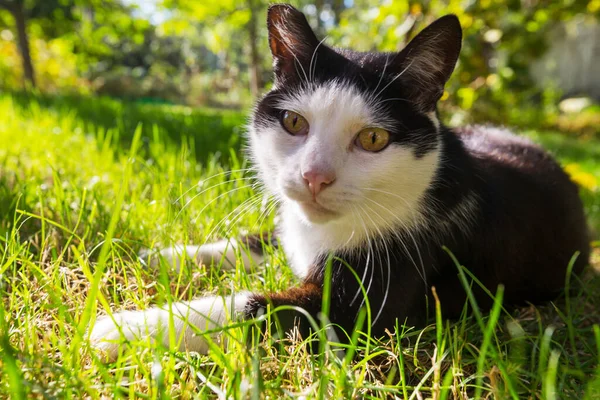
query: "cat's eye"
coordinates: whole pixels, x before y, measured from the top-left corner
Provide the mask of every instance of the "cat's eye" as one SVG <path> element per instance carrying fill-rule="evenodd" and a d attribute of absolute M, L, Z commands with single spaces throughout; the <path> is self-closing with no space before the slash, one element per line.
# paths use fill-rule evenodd
<path fill-rule="evenodd" d="M 299 114 L 288 110 L 284 110 L 281 115 L 281 123 L 285 130 L 289 133 L 293 135 L 304 135 L 308 133 L 309 127 L 308 121 L 304 117 Z"/>
<path fill-rule="evenodd" d="M 390 137 L 389 132 L 381 128 L 367 128 L 360 131 L 356 139 L 356 145 L 367 151 L 372 152 L 377 152 L 383 149 L 388 145 Z"/>

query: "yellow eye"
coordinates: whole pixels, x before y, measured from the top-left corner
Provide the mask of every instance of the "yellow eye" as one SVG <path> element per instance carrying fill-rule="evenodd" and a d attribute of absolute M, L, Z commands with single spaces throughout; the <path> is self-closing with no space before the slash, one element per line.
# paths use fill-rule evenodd
<path fill-rule="evenodd" d="M 356 144 L 363 149 L 370 152 L 377 152 L 381 150 L 386 147 L 389 142 L 390 137 L 389 132 L 383 129 L 379 128 L 366 128 L 359 132 L 356 140 Z"/>
<path fill-rule="evenodd" d="M 282 113 L 281 120 L 282 125 L 286 131 L 293 135 L 303 135 L 308 133 L 309 127 L 308 121 L 303 117 L 297 113 L 287 110 Z"/>

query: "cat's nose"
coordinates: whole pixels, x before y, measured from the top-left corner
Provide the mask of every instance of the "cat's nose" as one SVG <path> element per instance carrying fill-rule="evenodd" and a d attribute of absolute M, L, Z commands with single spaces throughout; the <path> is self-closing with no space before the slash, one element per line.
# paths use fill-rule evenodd
<path fill-rule="evenodd" d="M 335 181 L 336 177 L 334 171 L 320 171 L 308 170 L 310 171 L 303 172 L 302 175 L 314 199 L 316 195 L 326 187 L 330 185 Z"/>

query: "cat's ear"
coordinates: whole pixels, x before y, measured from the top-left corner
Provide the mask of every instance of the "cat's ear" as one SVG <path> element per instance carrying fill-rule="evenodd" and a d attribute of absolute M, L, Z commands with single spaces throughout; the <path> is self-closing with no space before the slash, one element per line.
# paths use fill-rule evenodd
<path fill-rule="evenodd" d="M 419 33 L 395 58 L 394 63 L 396 72 L 401 75 L 401 79 L 405 83 L 412 101 L 423 111 L 427 112 L 435 110 L 436 104 L 443 93 L 445 84 L 450 77 L 455 67 L 461 49 L 462 31 L 458 18 L 454 15 L 447 15 L 435 21 Z"/>
<path fill-rule="evenodd" d="M 292 6 L 285 4 L 277 4 L 269 7 L 268 11 L 267 22 L 269 44 L 273 57 L 273 66 L 276 78 L 282 77 L 288 74 L 297 74 L 296 68 L 303 68 L 300 66 L 309 60 L 319 43 L 304 14 Z"/>

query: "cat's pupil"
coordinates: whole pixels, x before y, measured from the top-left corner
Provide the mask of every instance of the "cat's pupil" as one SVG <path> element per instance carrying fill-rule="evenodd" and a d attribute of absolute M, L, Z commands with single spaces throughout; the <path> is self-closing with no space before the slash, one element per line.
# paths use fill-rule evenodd
<path fill-rule="evenodd" d="M 375 144 L 377 139 L 377 133 L 373 132 L 371 132 L 371 138 L 372 144 Z"/>
<path fill-rule="evenodd" d="M 299 117 L 295 116 L 293 118 L 293 126 L 295 127 L 298 120 L 298 118 Z"/>

